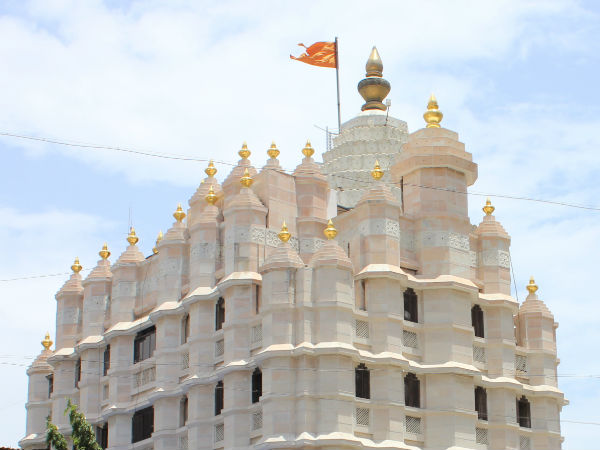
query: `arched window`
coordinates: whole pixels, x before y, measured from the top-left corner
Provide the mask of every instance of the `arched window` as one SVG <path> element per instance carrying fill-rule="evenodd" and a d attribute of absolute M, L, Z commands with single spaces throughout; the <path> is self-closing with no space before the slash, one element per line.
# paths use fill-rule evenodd
<path fill-rule="evenodd" d="M 216 416 L 220 415 L 222 410 L 224 406 L 224 386 L 223 381 L 219 381 L 216 385 L 214 393 L 214 398 L 215 416 Z"/>
<path fill-rule="evenodd" d="M 186 343 L 190 335 L 190 319 L 189 314 L 186 314 L 182 322 L 182 335 L 181 342 L 182 344 Z"/>
<path fill-rule="evenodd" d="M 418 321 L 418 300 L 417 295 L 412 288 L 409 288 L 404 291 L 404 318 L 405 320 L 417 323 Z"/>
<path fill-rule="evenodd" d="M 485 389 L 477 385 L 474 392 L 475 396 L 475 409 L 477 412 L 479 420 L 488 420 L 487 409 L 487 394 Z"/>
<path fill-rule="evenodd" d="M 420 408 L 420 381 L 415 374 L 409 373 L 404 377 L 405 399 L 405 405 L 411 407 Z"/>
<path fill-rule="evenodd" d="M 217 302 L 215 308 L 215 330 L 219 330 L 222 329 L 223 324 L 225 320 L 225 304 L 224 300 L 221 296 Z"/>
<path fill-rule="evenodd" d="M 365 364 L 361 363 L 355 369 L 355 385 L 356 397 L 366 399 L 370 399 L 370 374 L 368 369 Z"/>
<path fill-rule="evenodd" d="M 252 403 L 258 403 L 262 394 L 262 373 L 260 369 L 256 368 L 252 374 L 251 381 L 252 399 Z"/>
<path fill-rule="evenodd" d="M 522 395 L 521 399 L 517 399 L 516 406 L 517 417 L 517 421 L 521 427 L 531 428 L 531 417 L 530 404 L 526 397 Z"/>
<path fill-rule="evenodd" d="M 180 427 L 185 426 L 187 422 L 188 418 L 188 398 L 189 397 L 185 396 L 181 399 L 180 406 Z"/>
<path fill-rule="evenodd" d="M 483 312 L 479 305 L 474 305 L 471 311 L 472 321 L 472 325 L 474 329 L 475 336 L 483 338 L 484 336 L 484 317 Z"/>

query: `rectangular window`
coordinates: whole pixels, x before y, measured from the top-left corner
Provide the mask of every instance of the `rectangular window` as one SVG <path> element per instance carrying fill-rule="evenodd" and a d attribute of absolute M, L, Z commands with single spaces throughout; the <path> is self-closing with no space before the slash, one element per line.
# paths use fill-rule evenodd
<path fill-rule="evenodd" d="M 418 323 L 418 298 L 416 292 L 411 288 L 407 288 L 403 294 L 404 298 L 404 319 L 408 321 Z"/>
<path fill-rule="evenodd" d="M 355 369 L 355 395 L 359 398 L 370 399 L 370 374 L 369 370 L 366 365 L 361 363 Z"/>
<path fill-rule="evenodd" d="M 150 438 L 153 432 L 154 424 L 154 411 L 153 406 L 151 406 L 135 412 L 132 419 L 132 443 L 144 440 Z"/>
<path fill-rule="evenodd" d="M 48 398 L 51 398 L 52 392 L 53 394 L 53 389 L 54 379 L 53 374 L 49 374 L 51 375 L 47 375 L 46 377 L 48 381 Z"/>
<path fill-rule="evenodd" d="M 404 377 L 405 399 L 405 405 L 411 407 L 420 408 L 420 381 L 415 374 L 409 373 Z"/>
<path fill-rule="evenodd" d="M 180 403 L 180 427 L 182 427 L 186 425 L 188 418 L 188 397 L 186 396 L 184 397 L 183 397 Z"/>
<path fill-rule="evenodd" d="M 110 345 L 106 345 L 103 355 L 103 376 L 106 376 L 110 367 Z"/>
<path fill-rule="evenodd" d="M 478 415 L 478 420 L 488 420 L 487 407 L 487 394 L 484 388 L 478 386 L 475 389 L 475 409 Z"/>
<path fill-rule="evenodd" d="M 74 384 L 75 388 L 78 388 L 79 387 L 79 383 L 81 379 L 81 359 L 79 359 L 76 361 L 75 368 L 75 377 Z"/>
<path fill-rule="evenodd" d="M 222 410 L 224 406 L 224 386 L 223 381 L 219 381 L 215 387 L 214 398 L 215 416 L 216 416 L 220 415 Z"/>
<path fill-rule="evenodd" d="M 253 373 L 251 379 L 252 403 L 258 403 L 262 394 L 262 373 L 260 369 L 256 368 Z"/>
<path fill-rule="evenodd" d="M 96 441 L 101 448 L 101 449 L 105 450 L 108 446 L 108 423 L 104 423 L 99 425 L 96 427 Z"/>
<path fill-rule="evenodd" d="M 222 329 L 224 321 L 225 321 L 225 304 L 224 300 L 221 296 L 217 302 L 215 306 L 215 330 L 219 330 Z"/>
<path fill-rule="evenodd" d="M 156 330 L 155 326 L 153 326 L 139 332 L 138 332 L 134 340 L 134 364 L 149 358 L 153 356 L 156 344 Z"/>
<path fill-rule="evenodd" d="M 484 314 L 482 310 L 479 305 L 473 306 L 471 311 L 472 319 L 472 325 L 474 329 L 474 333 L 476 337 L 484 338 Z"/>

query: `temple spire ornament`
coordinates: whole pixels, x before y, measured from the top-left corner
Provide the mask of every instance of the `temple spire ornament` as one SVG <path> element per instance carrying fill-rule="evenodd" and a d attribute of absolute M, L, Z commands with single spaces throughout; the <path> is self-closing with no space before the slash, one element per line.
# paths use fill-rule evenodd
<path fill-rule="evenodd" d="M 495 210 L 495 207 L 491 204 L 491 200 L 488 198 L 487 198 L 485 206 L 482 209 L 487 216 L 488 216 L 492 215 Z"/>
<path fill-rule="evenodd" d="M 210 205 L 214 205 L 216 203 L 217 199 L 217 197 L 214 191 L 213 185 L 211 185 L 207 194 L 205 197 L 206 202 L 210 204 Z"/>
<path fill-rule="evenodd" d="M 135 230 L 133 226 L 131 226 L 129 235 L 128 235 L 126 239 L 129 244 L 133 246 L 134 245 L 139 241 L 139 239 L 136 235 Z"/>
<path fill-rule="evenodd" d="M 244 140 L 242 147 L 238 153 L 241 158 L 244 159 L 248 159 L 251 153 L 249 149 L 248 148 L 247 144 Z"/>
<path fill-rule="evenodd" d="M 183 210 L 181 204 L 179 203 L 176 210 L 173 214 L 173 216 L 179 224 L 180 223 L 181 223 L 186 216 L 186 214 Z"/>
<path fill-rule="evenodd" d="M 152 250 L 154 255 L 158 253 L 158 246 L 159 244 L 162 240 L 164 236 L 162 230 L 160 230 L 157 237 L 155 244 L 155 245 Z"/>
<path fill-rule="evenodd" d="M 81 265 L 78 257 L 76 257 L 72 266 L 71 267 L 72 271 L 77 274 L 82 270 L 82 266 Z"/>
<path fill-rule="evenodd" d="M 279 239 L 284 243 L 288 242 L 291 236 L 291 235 L 288 230 L 285 220 L 284 220 L 282 224 L 282 226 L 281 230 L 278 234 Z"/>
<path fill-rule="evenodd" d="M 426 127 L 429 128 L 440 128 L 440 123 L 443 117 L 443 113 L 439 110 L 439 106 L 436 98 L 432 92 L 427 105 L 427 111 L 423 115 L 424 119 L 427 124 Z"/>
<path fill-rule="evenodd" d="M 527 286 L 527 289 L 530 294 L 531 295 L 535 294 L 538 289 L 537 283 L 536 285 L 533 275 L 532 277 L 531 275 L 529 283 Z"/>
<path fill-rule="evenodd" d="M 240 180 L 241 185 L 246 188 L 251 188 L 249 187 L 253 184 L 253 180 L 249 173 L 248 169 L 246 168 L 244 171 L 242 178 Z"/>
<path fill-rule="evenodd" d="M 358 90 L 360 94 L 366 102 L 361 109 L 362 111 L 371 110 L 378 110 L 385 111 L 387 108 L 383 101 L 390 91 L 391 87 L 389 82 L 383 78 L 383 64 L 376 47 L 374 45 L 366 65 L 366 78 L 360 81 L 358 85 Z"/>
<path fill-rule="evenodd" d="M 307 158 L 310 158 L 315 152 L 315 151 L 312 147 L 310 140 L 307 140 L 305 146 L 302 150 L 303 155 Z"/>
<path fill-rule="evenodd" d="M 217 172 L 217 170 L 215 166 L 214 165 L 213 160 L 210 160 L 208 166 L 205 170 L 205 174 L 206 173 L 208 177 L 214 177 L 214 176 Z M 203 180 L 202 183 L 204 182 Z"/>
<path fill-rule="evenodd" d="M 332 220 L 330 218 L 327 225 L 327 227 L 324 231 L 324 235 L 326 236 L 328 240 L 330 240 L 334 239 L 337 235 L 337 231 L 333 224 Z"/>
<path fill-rule="evenodd" d="M 108 251 L 107 243 L 104 243 L 102 248 L 100 252 L 99 251 L 99 256 L 104 260 L 108 259 L 110 257 L 111 253 L 112 252 Z"/>
<path fill-rule="evenodd" d="M 47 331 L 44 338 L 45 339 L 41 341 L 41 344 L 45 350 L 49 350 L 53 343 L 54 342 L 50 339 L 50 335 Z"/>
<path fill-rule="evenodd" d="M 273 159 L 275 159 L 279 156 L 280 152 L 276 145 L 274 141 L 273 141 L 270 147 L 267 151 L 268 156 Z"/>
<path fill-rule="evenodd" d="M 376 160 L 375 163 L 374 168 L 371 172 L 371 177 L 377 181 L 378 181 L 383 177 L 384 173 L 379 164 L 378 160 Z"/>

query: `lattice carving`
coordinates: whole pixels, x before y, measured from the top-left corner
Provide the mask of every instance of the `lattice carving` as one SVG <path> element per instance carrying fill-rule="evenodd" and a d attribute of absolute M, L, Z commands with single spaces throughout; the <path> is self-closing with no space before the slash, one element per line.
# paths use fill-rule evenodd
<path fill-rule="evenodd" d="M 484 347 L 476 345 L 474 345 L 473 348 L 473 360 L 478 362 L 485 363 L 486 361 L 486 351 Z"/>
<path fill-rule="evenodd" d="M 525 436 L 521 435 L 520 437 L 519 435 L 519 449 L 522 450 L 531 450 L 531 440 L 529 436 Z"/>
<path fill-rule="evenodd" d="M 418 347 L 418 337 L 416 333 L 410 331 L 404 330 L 403 331 L 403 344 L 405 347 L 417 349 Z"/>
<path fill-rule="evenodd" d="M 224 353 L 224 340 L 222 339 L 220 340 L 215 342 L 215 357 L 218 357 L 223 355 Z"/>
<path fill-rule="evenodd" d="M 178 449 L 181 450 L 188 450 L 188 436 L 186 435 L 184 436 L 180 436 L 179 438 Z"/>
<path fill-rule="evenodd" d="M 369 337 L 369 323 L 366 321 L 360 320 L 356 320 L 355 323 L 355 331 L 356 337 L 366 339 L 370 338 Z"/>
<path fill-rule="evenodd" d="M 134 379 L 135 387 L 140 387 L 155 381 L 156 375 L 156 367 L 150 367 L 141 371 L 136 374 Z"/>
<path fill-rule="evenodd" d="M 260 325 L 253 326 L 251 329 L 251 342 L 252 344 L 256 344 L 262 342 L 262 324 L 258 324 Z"/>
<path fill-rule="evenodd" d="M 219 423 L 221 424 L 216 424 L 214 430 L 214 437 L 215 442 L 219 442 L 224 440 L 224 423 Z"/>
<path fill-rule="evenodd" d="M 487 445 L 488 443 L 488 431 L 486 428 L 482 428 L 476 427 L 475 433 L 476 437 L 476 443 L 481 444 Z"/>
<path fill-rule="evenodd" d="M 181 356 L 181 369 L 184 370 L 189 369 L 189 352 L 183 352 Z"/>
<path fill-rule="evenodd" d="M 358 425 L 365 426 L 369 426 L 370 422 L 370 412 L 368 408 L 363 408 L 357 407 L 355 411 L 355 417 L 357 426 Z"/>
<path fill-rule="evenodd" d="M 255 411 L 252 415 L 252 430 L 258 430 L 262 428 L 263 424 L 263 415 L 262 408 L 261 410 Z"/>
<path fill-rule="evenodd" d="M 413 435 L 418 435 L 422 434 L 421 421 L 421 417 L 406 416 L 405 426 L 406 430 L 406 433 L 415 434 Z"/>
<path fill-rule="evenodd" d="M 523 355 L 521 355 L 515 354 L 515 371 L 517 375 L 522 375 L 527 374 L 528 369 L 527 364 L 527 357 Z"/>

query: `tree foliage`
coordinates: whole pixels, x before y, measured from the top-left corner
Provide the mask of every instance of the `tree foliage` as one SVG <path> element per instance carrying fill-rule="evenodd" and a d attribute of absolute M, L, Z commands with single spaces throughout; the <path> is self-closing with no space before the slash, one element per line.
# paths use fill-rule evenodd
<path fill-rule="evenodd" d="M 65 415 L 68 413 L 70 422 L 72 429 L 72 433 L 71 438 L 74 444 L 73 450 L 101 450 L 101 447 L 97 444 L 95 434 L 93 428 L 87 421 L 83 413 L 78 411 L 78 406 L 68 400 Z M 46 442 L 49 446 L 55 450 L 68 450 L 67 440 L 65 438 L 55 425 L 51 421 L 49 416 L 47 419 Z"/>

